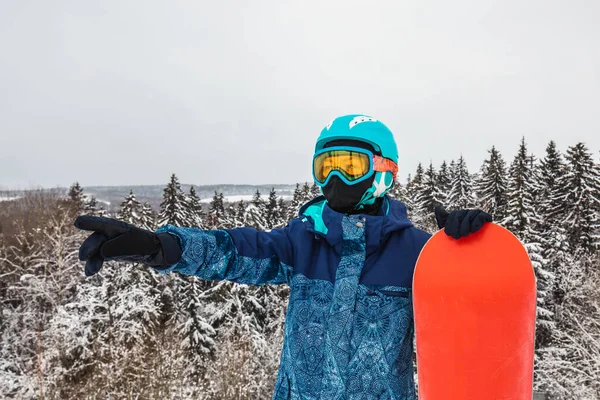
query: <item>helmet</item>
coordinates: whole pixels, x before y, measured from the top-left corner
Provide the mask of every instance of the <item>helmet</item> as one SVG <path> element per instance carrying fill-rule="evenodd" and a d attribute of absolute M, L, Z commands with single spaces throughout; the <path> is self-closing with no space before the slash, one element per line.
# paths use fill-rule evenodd
<path fill-rule="evenodd" d="M 317 140 L 315 148 L 315 155 L 323 149 L 328 143 L 339 140 L 347 140 L 364 142 L 372 146 L 377 154 L 392 161 L 397 165 L 398 161 L 398 151 L 393 134 L 383 123 L 372 117 L 359 114 L 352 114 L 334 118 L 321 132 Z M 350 196 L 346 192 L 343 197 L 356 199 L 355 208 L 360 209 L 375 203 L 377 199 L 383 197 L 393 186 L 397 176 L 391 171 L 377 172 L 373 176 L 370 186 L 365 189 L 361 183 L 354 188 L 345 188 L 345 192 L 360 190 Z M 327 198 L 326 188 L 320 187 L 329 202 L 336 200 L 341 196 L 333 194 L 331 198 Z"/>
<path fill-rule="evenodd" d="M 384 157 L 398 163 L 398 152 L 395 140 L 391 131 L 381 122 L 374 118 L 368 116 L 357 114 L 352 114 L 339 117 L 330 122 L 322 131 L 317 140 L 315 151 L 316 152 L 324 148 L 325 144 L 334 140 L 343 139 L 359 140 L 370 144 Z"/>

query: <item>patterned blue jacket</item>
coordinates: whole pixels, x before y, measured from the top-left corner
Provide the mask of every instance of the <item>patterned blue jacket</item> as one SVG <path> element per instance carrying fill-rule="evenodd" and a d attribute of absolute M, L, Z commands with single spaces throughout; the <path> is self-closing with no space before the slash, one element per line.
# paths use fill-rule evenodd
<path fill-rule="evenodd" d="M 418 255 L 430 235 L 414 227 L 407 217 L 406 208 L 402 203 L 386 197 L 379 216 L 346 215 L 332 211 L 321 196 L 304 206 L 299 217 L 290 221 L 285 228 L 262 232 L 249 228 L 207 231 L 169 226 L 160 229 L 179 236 L 184 251 L 180 262 L 168 269 L 210 280 L 226 280 L 247 284 L 287 284 L 291 287 L 280 366 L 273 399 L 280 400 L 332 400 L 336 399 L 411 400 L 415 398 L 412 351 L 414 334 L 411 291 L 413 272 Z"/>

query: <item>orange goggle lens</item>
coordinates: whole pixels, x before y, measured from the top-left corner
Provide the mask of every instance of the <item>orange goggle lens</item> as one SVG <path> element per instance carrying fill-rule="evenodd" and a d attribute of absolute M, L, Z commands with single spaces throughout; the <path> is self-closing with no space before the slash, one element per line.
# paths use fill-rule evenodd
<path fill-rule="evenodd" d="M 368 154 L 347 150 L 331 150 L 317 155 L 314 159 L 314 172 L 316 180 L 323 184 L 331 172 L 336 171 L 340 172 L 348 181 L 352 182 L 368 174 L 371 169 L 371 159 Z"/>

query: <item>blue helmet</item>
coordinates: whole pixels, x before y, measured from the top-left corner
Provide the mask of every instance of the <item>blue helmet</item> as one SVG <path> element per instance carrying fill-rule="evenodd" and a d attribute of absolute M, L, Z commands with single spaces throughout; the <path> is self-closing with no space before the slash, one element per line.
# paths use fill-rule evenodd
<path fill-rule="evenodd" d="M 398 152 L 395 140 L 391 131 L 381 122 L 374 118 L 359 114 L 351 114 L 336 118 L 323 129 L 316 143 L 315 152 L 324 148 L 325 144 L 334 140 L 343 139 L 348 139 L 357 140 L 371 144 L 384 157 L 398 163 Z"/>
<path fill-rule="evenodd" d="M 398 162 L 398 152 L 396 143 L 393 134 L 383 123 L 372 117 L 359 114 L 352 114 L 338 117 L 329 123 L 321 132 L 317 140 L 315 148 L 315 153 L 323 149 L 327 143 L 337 140 L 356 140 L 370 144 L 385 158 L 392 160 L 396 165 Z M 376 172 L 372 186 L 364 193 L 358 205 L 364 206 L 375 203 L 376 199 L 384 196 L 393 186 L 396 178 L 390 170 L 386 172 Z"/>

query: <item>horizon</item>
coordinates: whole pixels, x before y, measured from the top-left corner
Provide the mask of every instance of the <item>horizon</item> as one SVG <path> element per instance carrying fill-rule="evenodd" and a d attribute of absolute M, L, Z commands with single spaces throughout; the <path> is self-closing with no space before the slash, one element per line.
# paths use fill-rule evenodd
<path fill-rule="evenodd" d="M 117 188 L 130 187 L 153 187 L 166 185 L 172 173 L 168 173 L 164 183 L 106 184 L 85 184 L 80 180 L 75 179 L 67 185 L 45 186 L 38 185 L 26 188 L 16 187 L 9 187 L 0 183 L 0 192 L 5 191 L 24 191 L 62 189 L 67 189 L 77 181 L 84 188 L 108 188 L 113 187 Z M 181 186 L 207 187 L 214 186 L 249 186 L 256 187 L 279 186 L 290 186 L 298 184 L 302 185 L 306 182 L 310 184 L 314 182 L 312 178 L 308 180 L 294 182 L 274 183 L 231 183 L 227 182 L 205 183 L 204 184 L 180 182 Z M 554 141 L 559 152 L 564 157 L 568 148 L 580 142 L 570 143 L 562 148 L 556 139 L 551 139 L 544 144 L 542 155 L 534 153 L 531 149 L 532 147 L 525 136 L 524 138 L 529 154 L 534 156 L 537 162 L 544 157 L 546 148 L 550 141 Z M 425 168 L 429 166 L 430 162 L 418 161 L 411 170 L 404 174 L 399 170 L 398 180 L 401 184 L 405 184 L 409 174 L 412 176 L 416 170 L 419 163 Z M 469 162 L 465 159 L 470 174 L 477 174 L 482 164 L 487 158 L 489 150 L 493 147 L 499 149 L 498 146 L 492 144 L 485 150 L 485 156 L 481 158 L 481 162 L 475 167 L 471 166 Z M 594 149 L 590 147 L 589 143 L 582 141 L 591 153 L 595 162 L 600 162 L 600 149 Z M 499 150 L 506 163 L 508 167 L 517 153 L 518 147 L 518 143 L 509 157 Z M 460 156 L 453 158 L 445 158 L 440 163 L 432 165 L 437 170 L 443 161 L 449 163 L 453 160 L 457 160 Z M 175 175 L 179 178 L 179 174 L 175 172 Z"/>

